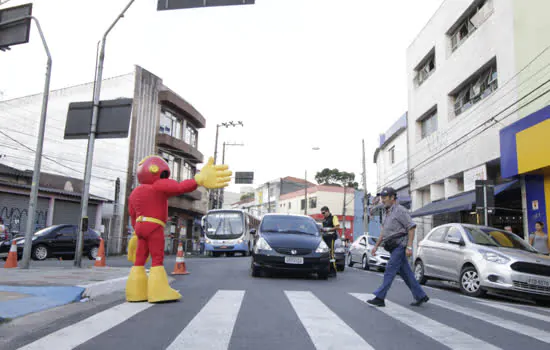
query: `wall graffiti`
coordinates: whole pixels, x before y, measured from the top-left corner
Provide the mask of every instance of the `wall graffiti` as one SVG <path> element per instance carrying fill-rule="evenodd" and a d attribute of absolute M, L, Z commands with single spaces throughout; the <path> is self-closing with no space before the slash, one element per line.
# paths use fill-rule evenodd
<path fill-rule="evenodd" d="M 7 225 L 8 231 L 12 234 L 25 233 L 28 210 L 27 209 L 0 207 L 0 216 L 3 220 L 6 227 Z M 35 218 L 35 231 L 46 227 L 47 215 L 47 210 L 43 211 L 37 210 Z"/>

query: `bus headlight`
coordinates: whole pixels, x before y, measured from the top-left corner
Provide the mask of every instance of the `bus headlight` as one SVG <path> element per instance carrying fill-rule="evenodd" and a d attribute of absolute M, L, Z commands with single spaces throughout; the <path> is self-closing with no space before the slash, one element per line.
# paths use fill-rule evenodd
<path fill-rule="evenodd" d="M 267 242 L 263 237 L 260 237 L 257 242 L 254 249 L 255 253 L 258 253 L 259 250 L 262 250 L 271 251 L 272 249 Z"/>
<path fill-rule="evenodd" d="M 206 244 L 210 244 L 213 242 L 209 239 L 206 239 L 205 242 Z"/>

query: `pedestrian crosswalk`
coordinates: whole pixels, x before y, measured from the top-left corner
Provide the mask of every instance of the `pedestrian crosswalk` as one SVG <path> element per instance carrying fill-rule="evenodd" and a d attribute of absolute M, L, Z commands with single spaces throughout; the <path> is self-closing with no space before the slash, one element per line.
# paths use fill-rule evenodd
<path fill-rule="evenodd" d="M 386 300 L 386 308 L 372 308 L 365 302 L 373 296 L 369 294 L 351 292 L 336 296 L 304 290 L 282 290 L 271 295 L 280 294 L 277 307 L 282 314 L 273 313 L 273 307 L 268 314 L 261 313 L 264 305 L 275 301 L 245 290 L 218 290 L 203 299 L 203 303 L 183 322 L 174 326 L 163 346 L 154 349 L 219 350 L 237 349 L 232 344 L 232 339 L 243 334 L 238 325 L 245 319 L 253 318 L 255 332 L 244 332 L 251 337 L 267 337 L 270 333 L 291 334 L 288 330 L 262 328 L 263 318 L 285 317 L 287 323 L 295 318 L 287 318 L 289 311 L 296 315 L 295 323 L 284 325 L 290 330 L 300 329 L 310 345 L 309 349 L 292 345 L 292 339 L 285 339 L 288 345 L 285 349 L 318 350 L 344 349 L 349 350 L 390 349 L 397 348 L 392 343 L 402 336 L 407 336 L 407 349 L 423 348 L 438 349 L 514 349 L 518 347 L 507 340 L 498 337 L 522 337 L 521 341 L 531 340 L 524 345 L 531 350 L 546 348 L 550 342 L 550 317 L 546 311 L 532 308 L 527 310 L 521 306 L 474 299 L 463 302 L 457 298 L 446 300 L 434 297 L 420 308 L 407 305 L 408 300 Z M 162 320 L 163 315 L 155 312 L 166 306 L 143 303 L 122 303 L 61 329 L 55 331 L 20 348 L 22 350 L 91 348 L 84 345 L 92 340 L 95 348 L 106 349 L 115 348 L 112 342 L 117 336 L 117 330 L 130 327 L 132 337 L 150 337 L 137 319 L 150 314 L 153 322 L 164 322 L 177 323 L 179 319 Z M 246 303 L 249 299 L 255 312 L 244 315 Z M 346 297 L 347 310 L 340 309 L 338 301 Z M 183 308 L 184 302 L 170 304 L 170 308 Z M 379 332 L 384 328 L 388 329 L 385 333 Z"/>

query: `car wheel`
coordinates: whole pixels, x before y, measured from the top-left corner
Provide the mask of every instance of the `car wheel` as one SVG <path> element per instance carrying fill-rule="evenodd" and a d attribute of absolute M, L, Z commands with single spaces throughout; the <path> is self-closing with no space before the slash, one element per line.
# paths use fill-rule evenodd
<path fill-rule="evenodd" d="M 50 254 L 48 247 L 44 245 L 37 245 L 32 251 L 32 256 L 34 260 L 42 261 L 47 259 Z"/>
<path fill-rule="evenodd" d="M 466 266 L 462 271 L 460 275 L 460 279 L 459 283 L 460 287 L 462 293 L 468 296 L 475 297 L 479 297 L 484 295 L 487 292 L 481 288 L 480 279 L 479 275 L 476 269 L 472 266 Z"/>
<path fill-rule="evenodd" d="M 425 277 L 424 272 L 424 268 L 423 263 L 421 260 L 417 260 L 415 264 L 415 268 L 414 272 L 415 278 L 419 283 L 419 284 L 424 285 L 427 281 L 428 279 Z"/>
<path fill-rule="evenodd" d="M 366 254 L 364 256 L 363 254 L 362 262 L 362 266 L 363 270 L 369 270 L 370 268 L 369 264 L 368 263 L 368 258 Z"/>
<path fill-rule="evenodd" d="M 91 248 L 88 254 L 89 260 L 96 260 L 98 254 L 99 248 L 96 246 Z"/>
<path fill-rule="evenodd" d="M 346 257 L 348 267 L 353 267 L 354 263 L 352 260 L 352 258 L 351 253 L 348 253 Z"/>
<path fill-rule="evenodd" d="M 253 261 L 252 259 L 250 269 L 250 273 L 252 277 L 260 277 L 262 274 L 262 270 L 261 272 L 260 268 L 254 266 Z"/>

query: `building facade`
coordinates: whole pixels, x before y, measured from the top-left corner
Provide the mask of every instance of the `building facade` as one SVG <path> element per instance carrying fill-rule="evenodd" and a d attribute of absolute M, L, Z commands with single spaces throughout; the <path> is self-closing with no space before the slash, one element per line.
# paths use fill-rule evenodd
<path fill-rule="evenodd" d="M 131 228 L 128 214 L 127 199 L 132 189 L 138 185 L 135 174 L 138 162 L 148 155 L 155 154 L 162 156 L 170 165 L 173 179 L 180 181 L 194 176 L 197 165 L 203 162 L 203 156 L 198 149 L 198 130 L 205 127 L 206 120 L 194 107 L 163 84 L 162 79 L 137 65 L 132 73 L 104 80 L 102 84 L 101 101 L 122 98 L 132 98 L 132 108 L 128 136 L 114 139 L 96 139 L 90 191 L 97 196 L 114 200 L 112 204 L 104 207 L 103 218 L 114 218 L 115 224 L 108 237 L 108 250 L 113 253 L 124 252 Z M 88 101 L 92 98 L 93 82 L 50 92 L 44 144 L 42 170 L 55 174 L 83 179 L 87 140 L 68 140 L 64 138 L 68 107 L 71 102 Z M 0 102 L 0 109 L 5 127 L 2 131 L 20 143 L 8 138 L 2 139 L 7 151 L 4 164 L 18 168 L 32 168 L 34 154 L 20 144 L 36 145 L 42 94 L 24 97 Z M 178 237 L 184 236 L 190 239 L 199 233 L 197 224 L 207 208 L 204 189 L 200 188 L 194 192 L 169 199 L 169 221 L 166 226 L 166 251 L 173 250 Z M 78 224 L 80 215 L 73 215 L 72 223 Z"/>
<path fill-rule="evenodd" d="M 539 93 L 533 90 L 545 79 L 548 72 L 541 68 L 547 66 L 550 56 L 543 51 L 549 40 L 534 33 L 549 27 L 542 15 L 550 9 L 550 3 L 540 0 L 527 2 L 518 0 L 498 0 L 452 1 L 446 0 L 440 7 L 407 50 L 409 177 L 413 215 L 418 222 L 419 240 L 434 226 L 449 221 L 476 222 L 474 189 L 476 180 L 491 180 L 496 184 L 495 191 L 496 211 L 493 218 L 493 226 L 511 225 L 521 236 L 525 234 L 522 203 L 521 187 L 517 179 L 504 175 L 501 163 L 501 143 L 500 130 L 514 123 L 533 110 L 529 100 Z"/>
<path fill-rule="evenodd" d="M 377 167 L 377 194 L 385 187 L 392 187 L 398 192 L 398 196 L 400 203 L 410 209 L 410 201 L 408 167 L 408 153 L 407 130 L 407 113 L 405 113 L 383 134 L 380 135 L 379 144 L 374 154 L 374 162 Z"/>
<path fill-rule="evenodd" d="M 280 196 L 277 212 L 282 213 L 309 215 L 318 221 L 324 220 L 320 211 L 323 206 L 327 206 L 333 215 L 337 216 L 341 223 L 341 227 L 345 227 L 345 232 L 346 238 L 353 240 L 354 223 L 355 192 L 355 188 L 347 188 L 344 193 L 344 187 L 328 185 L 315 185 L 307 189 L 307 214 L 306 211 L 306 193 L 304 188 L 296 191 L 284 194 Z"/>

